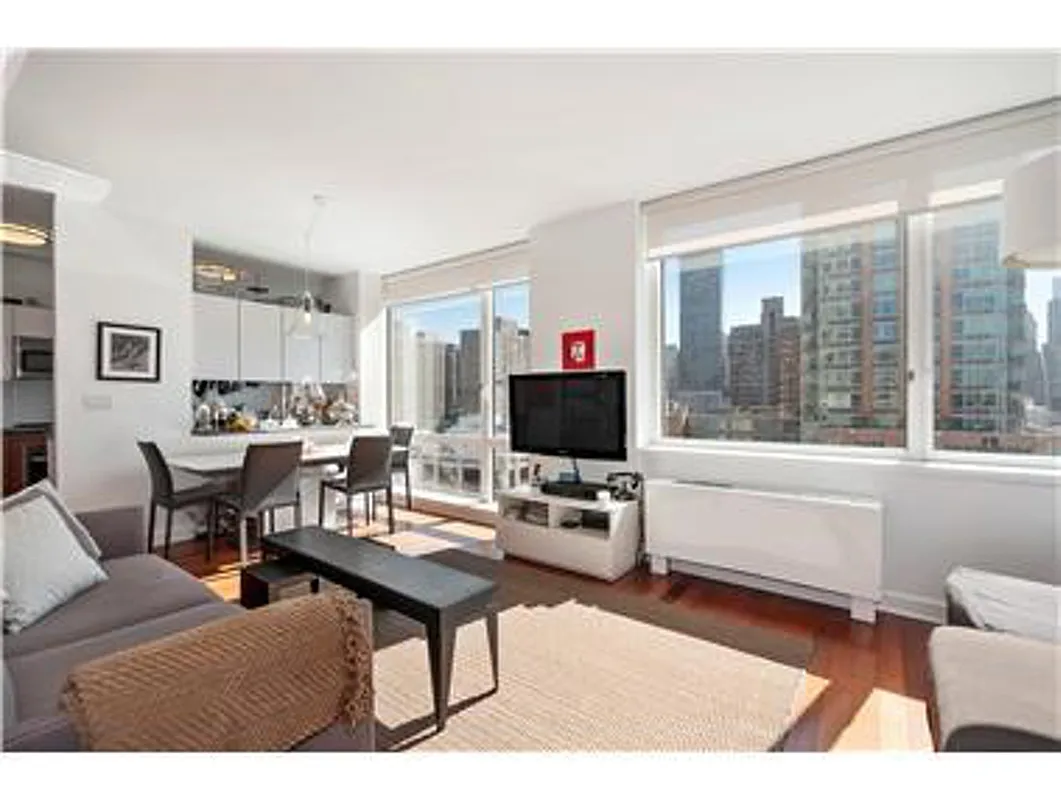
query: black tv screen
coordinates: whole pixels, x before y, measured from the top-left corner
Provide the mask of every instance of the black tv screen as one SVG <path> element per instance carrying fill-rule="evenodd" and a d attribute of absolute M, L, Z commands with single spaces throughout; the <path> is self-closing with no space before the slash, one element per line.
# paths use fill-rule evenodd
<path fill-rule="evenodd" d="M 626 410 L 625 371 L 594 371 L 589 372 L 535 373 L 509 376 L 509 389 L 511 450 L 517 452 L 591 459 L 626 461 Z"/>

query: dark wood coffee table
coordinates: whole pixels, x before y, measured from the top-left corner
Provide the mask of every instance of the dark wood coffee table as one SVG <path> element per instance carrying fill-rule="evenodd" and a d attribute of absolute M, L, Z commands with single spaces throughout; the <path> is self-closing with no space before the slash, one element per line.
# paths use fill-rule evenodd
<path fill-rule="evenodd" d="M 495 582 L 419 558 L 407 556 L 375 543 L 318 527 L 304 527 L 268 535 L 263 538 L 264 553 L 278 554 L 299 564 L 306 570 L 346 588 L 380 606 L 403 614 L 423 624 L 426 630 L 436 721 L 439 731 L 446 726 L 456 628 L 461 624 L 481 618 L 485 619 L 495 690 L 499 683 L 497 610 L 492 602 L 496 588 Z"/>

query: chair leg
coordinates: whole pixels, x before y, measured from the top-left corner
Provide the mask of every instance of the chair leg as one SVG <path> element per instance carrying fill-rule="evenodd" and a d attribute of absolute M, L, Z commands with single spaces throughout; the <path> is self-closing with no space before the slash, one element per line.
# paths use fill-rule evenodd
<path fill-rule="evenodd" d="M 147 549 L 148 554 L 153 554 L 154 550 L 156 516 L 157 504 L 152 497 L 149 513 Z"/>
<path fill-rule="evenodd" d="M 353 523 L 352 500 L 352 496 L 350 493 L 346 493 L 345 497 L 346 517 L 346 522 L 347 532 L 349 535 L 353 535 Z"/>
<path fill-rule="evenodd" d="M 173 511 L 173 507 L 167 507 L 167 514 L 164 547 L 164 558 L 169 559 L 170 555 L 170 548 L 172 532 Z"/>
<path fill-rule="evenodd" d="M 296 500 L 294 509 L 295 525 L 296 529 L 302 527 L 302 515 L 301 496 L 300 493 L 296 495 Z"/>
<path fill-rule="evenodd" d="M 264 550 L 265 520 L 265 512 L 263 511 L 258 513 L 256 518 L 257 530 L 257 534 L 259 542 L 259 546 L 260 550 Z"/>
<path fill-rule="evenodd" d="M 207 563 L 213 563 L 215 536 L 218 522 L 217 521 L 218 515 L 216 502 L 210 502 L 207 511 Z"/>
<path fill-rule="evenodd" d="M 405 482 L 406 504 L 407 510 L 412 510 L 411 492 L 410 471 L 407 463 L 404 469 Z"/>
<path fill-rule="evenodd" d="M 275 509 L 269 509 L 269 532 L 274 534 L 276 529 L 275 522 Z"/>
<path fill-rule="evenodd" d="M 322 480 L 319 487 L 318 500 L 318 527 L 324 527 L 326 494 L 326 487 Z"/>
<path fill-rule="evenodd" d="M 370 524 L 372 520 L 371 518 L 370 495 L 372 493 L 366 492 L 364 496 L 364 505 L 365 517 L 366 525 Z"/>
<path fill-rule="evenodd" d="M 388 511 L 388 526 L 390 534 L 395 534 L 394 506 L 393 501 L 393 487 L 389 484 L 386 490 L 386 499 Z"/>

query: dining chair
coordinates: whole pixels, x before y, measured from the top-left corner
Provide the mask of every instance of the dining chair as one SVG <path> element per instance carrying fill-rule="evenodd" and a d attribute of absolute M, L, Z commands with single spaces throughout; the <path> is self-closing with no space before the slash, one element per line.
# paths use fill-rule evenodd
<path fill-rule="evenodd" d="M 228 482 L 202 478 L 180 471 L 174 474 L 156 443 L 152 441 L 138 441 L 137 445 L 147 464 L 151 482 L 150 504 L 148 528 L 148 553 L 154 552 L 156 516 L 157 507 L 162 506 L 166 511 L 164 558 L 169 559 L 172 531 L 173 511 L 194 505 L 207 504 L 208 546 L 208 559 L 212 561 L 212 543 L 217 521 L 213 506 L 215 499 L 231 487 Z"/>
<path fill-rule="evenodd" d="M 246 519 L 255 518 L 259 539 L 265 535 L 265 521 L 267 512 L 270 532 L 275 530 L 275 510 L 293 506 L 296 528 L 302 525 L 300 486 L 300 468 L 303 446 L 301 441 L 275 443 L 251 444 L 246 449 L 238 482 L 233 491 L 220 494 L 215 499 L 216 513 L 224 506 L 236 511 L 241 536 Z M 216 522 L 212 530 L 217 528 Z"/>
<path fill-rule="evenodd" d="M 392 472 L 403 472 L 406 497 L 406 506 L 408 510 L 412 510 L 411 495 L 410 466 L 409 459 L 411 442 L 414 432 L 414 426 L 395 424 L 390 426 L 390 432 L 393 444 L 392 457 Z"/>
<path fill-rule="evenodd" d="M 352 497 L 357 494 L 364 494 L 366 524 L 371 520 L 370 496 L 377 491 L 385 491 L 388 508 L 388 527 L 390 533 L 394 533 L 394 517 L 392 483 L 392 438 L 388 435 L 356 436 L 352 439 L 345 473 L 332 478 L 323 478 L 320 483 L 318 526 L 323 527 L 326 491 L 331 490 L 345 495 L 347 519 L 348 526 L 352 529 Z"/>

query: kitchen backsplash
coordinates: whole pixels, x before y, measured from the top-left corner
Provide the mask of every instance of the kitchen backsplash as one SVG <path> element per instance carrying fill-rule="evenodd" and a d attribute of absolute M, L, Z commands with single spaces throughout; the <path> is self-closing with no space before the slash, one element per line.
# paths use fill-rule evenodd
<path fill-rule="evenodd" d="M 47 380 L 3 380 L 3 423 L 5 428 L 21 424 L 44 422 L 51 423 L 54 419 L 53 381 Z"/>
<path fill-rule="evenodd" d="M 197 420 L 195 432 L 207 432 L 202 430 L 205 426 L 198 422 L 198 411 L 203 405 L 217 407 L 232 412 L 240 412 L 261 421 L 268 419 L 278 422 L 291 415 L 299 405 L 298 401 L 305 393 L 302 387 L 287 383 L 220 381 L 193 380 L 192 384 L 191 399 L 193 415 Z M 327 406 L 339 400 L 356 407 L 356 391 L 346 384 L 320 384 L 319 388 L 324 395 L 320 398 Z"/>

